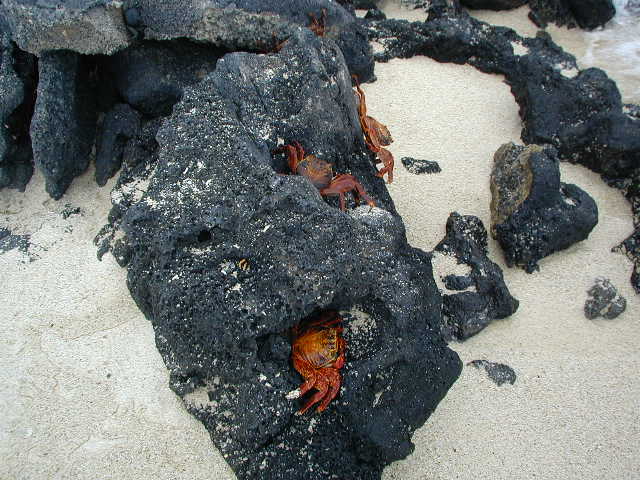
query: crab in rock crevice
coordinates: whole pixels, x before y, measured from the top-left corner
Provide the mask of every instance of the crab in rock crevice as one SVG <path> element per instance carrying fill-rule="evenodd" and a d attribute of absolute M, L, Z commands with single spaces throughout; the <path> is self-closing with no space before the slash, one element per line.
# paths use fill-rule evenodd
<path fill-rule="evenodd" d="M 345 363 L 346 342 L 341 335 L 343 331 L 341 324 L 342 318 L 336 311 L 325 311 L 312 318 L 305 320 L 292 328 L 292 360 L 294 367 L 304 378 L 304 383 L 297 389 L 286 395 L 287 399 L 295 399 L 302 396 L 312 389 L 318 390 L 304 404 L 297 414 L 302 415 L 315 404 L 320 402 L 315 411 L 323 412 L 339 392 L 342 379 L 339 370 Z"/>
<path fill-rule="evenodd" d="M 327 9 L 322 7 L 320 18 L 316 17 L 314 13 L 309 13 L 310 20 L 310 24 L 308 28 L 316 35 L 320 37 L 324 36 L 326 29 L 326 25 Z"/>
<path fill-rule="evenodd" d="M 387 183 L 392 183 L 393 179 L 394 157 L 385 147 L 391 144 L 393 140 L 387 127 L 372 117 L 368 116 L 364 92 L 360 87 L 358 79 L 356 75 L 352 75 L 355 82 L 356 92 L 355 92 L 359 102 L 358 111 L 361 128 L 363 132 L 368 149 L 376 154 L 377 159 L 376 163 L 383 163 L 383 167 L 378 171 L 377 175 L 382 178 L 387 174 Z"/>
<path fill-rule="evenodd" d="M 305 155 L 304 149 L 299 142 L 296 141 L 291 144 L 286 144 L 274 150 L 274 153 L 286 152 L 289 168 L 291 172 L 308 178 L 319 191 L 321 196 L 338 195 L 341 210 L 346 211 L 345 193 L 352 191 L 356 204 L 359 204 L 361 198 L 371 207 L 375 207 L 375 202 L 369 197 L 363 187 L 352 174 L 340 174 L 333 176 L 332 165 L 324 160 L 318 158 L 314 155 Z"/>

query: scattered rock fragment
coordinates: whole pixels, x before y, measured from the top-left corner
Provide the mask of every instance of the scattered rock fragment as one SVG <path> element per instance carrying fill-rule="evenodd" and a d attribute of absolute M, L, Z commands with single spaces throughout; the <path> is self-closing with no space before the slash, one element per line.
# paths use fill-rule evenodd
<path fill-rule="evenodd" d="M 441 169 L 439 165 L 436 161 L 423 160 L 417 159 L 410 157 L 402 157 L 401 161 L 405 167 L 408 171 L 414 174 L 427 174 L 440 173 Z"/>
<path fill-rule="evenodd" d="M 595 284 L 587 292 L 589 297 L 586 301 L 584 307 L 585 317 L 588 319 L 594 319 L 600 317 L 607 319 L 614 319 L 626 310 L 626 299 L 620 295 L 608 279 L 600 277 L 596 279 Z"/>
<path fill-rule="evenodd" d="M 466 364 L 473 366 L 478 369 L 483 368 L 489 377 L 496 385 L 501 386 L 506 383 L 513 385 L 517 378 L 515 371 L 507 365 L 499 363 L 492 362 L 485 360 L 474 360 Z"/>
<path fill-rule="evenodd" d="M 519 305 L 518 300 L 511 296 L 503 278 L 501 269 L 487 257 L 487 232 L 479 218 L 469 215 L 463 215 L 453 212 L 449 217 L 446 227 L 446 237 L 434 248 L 434 270 L 436 275 L 442 274 L 445 288 L 449 291 L 443 291 L 443 322 L 442 327 L 443 335 L 448 339 L 455 338 L 463 340 L 479 332 L 495 319 L 505 318 L 515 313 Z M 439 259 L 437 254 L 453 256 L 459 264 L 466 264 L 470 270 L 467 275 L 443 275 L 438 267 Z"/>
<path fill-rule="evenodd" d="M 510 143 L 500 147 L 494 156 L 494 165 L 491 177 L 491 234 L 499 242 L 504 252 L 507 264 L 522 266 L 529 274 L 538 269 L 538 261 L 554 252 L 567 248 L 577 242 L 586 239 L 597 223 L 598 213 L 596 204 L 588 194 L 576 186 L 560 182 L 559 162 L 555 148 L 532 145 L 524 147 Z"/>
<path fill-rule="evenodd" d="M 30 243 L 30 235 L 18 235 L 14 234 L 9 230 L 5 228 L 0 227 L 0 255 L 16 248 L 22 253 L 27 254 L 29 249 Z"/>

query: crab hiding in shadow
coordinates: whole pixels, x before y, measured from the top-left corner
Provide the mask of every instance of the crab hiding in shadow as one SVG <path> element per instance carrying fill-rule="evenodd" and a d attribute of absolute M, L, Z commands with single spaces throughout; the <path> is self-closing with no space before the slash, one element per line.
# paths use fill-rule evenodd
<path fill-rule="evenodd" d="M 321 10 L 321 14 L 319 18 L 317 17 L 313 13 L 309 13 L 310 20 L 310 24 L 308 28 L 316 35 L 320 37 L 324 36 L 326 29 L 326 24 L 327 10 L 328 9 L 324 8 Z"/>
<path fill-rule="evenodd" d="M 355 82 L 356 92 L 355 92 L 359 102 L 358 111 L 361 128 L 365 138 L 365 142 L 370 151 L 376 153 L 377 160 L 376 163 L 383 163 L 383 167 L 378 171 L 377 175 L 382 178 L 387 174 L 387 183 L 392 183 L 393 179 L 394 157 L 385 147 L 391 144 L 393 140 L 387 127 L 372 117 L 368 116 L 364 92 L 360 87 L 357 75 L 352 75 Z"/>
<path fill-rule="evenodd" d="M 367 194 L 363 187 L 352 174 L 340 174 L 333 176 L 332 165 L 324 160 L 318 158 L 314 155 L 305 155 L 304 149 L 299 142 L 296 141 L 291 144 L 284 145 L 274 150 L 274 153 L 286 152 L 288 161 L 288 165 L 291 172 L 308 178 L 319 191 L 321 196 L 338 195 L 340 207 L 342 211 L 346 211 L 345 193 L 352 191 L 356 204 L 360 203 L 361 198 L 371 207 L 375 207 L 375 203 Z"/>
<path fill-rule="evenodd" d="M 341 335 L 344 329 L 341 325 L 342 318 L 336 311 L 325 311 L 300 323 L 292 328 L 292 359 L 294 367 L 304 378 L 304 383 L 297 389 L 286 395 L 288 399 L 299 398 L 312 389 L 318 390 L 304 404 L 297 414 L 303 414 L 315 404 L 320 402 L 316 409 L 317 412 L 323 412 L 339 392 L 342 379 L 339 370 L 345 363 L 346 342 Z"/>

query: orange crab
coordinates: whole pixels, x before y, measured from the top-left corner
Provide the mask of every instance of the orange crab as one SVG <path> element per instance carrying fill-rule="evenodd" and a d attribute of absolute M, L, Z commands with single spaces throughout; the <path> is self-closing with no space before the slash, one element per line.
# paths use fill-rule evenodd
<path fill-rule="evenodd" d="M 286 151 L 288 162 L 291 172 L 308 178 L 319 191 L 322 196 L 337 195 L 339 196 L 340 207 L 342 211 L 346 211 L 345 193 L 351 191 L 353 192 L 354 199 L 358 205 L 361 197 L 371 207 L 375 207 L 375 202 L 369 197 L 361 184 L 351 174 L 339 174 L 334 177 L 331 164 L 313 155 L 306 155 L 303 148 L 300 143 L 296 141 L 289 145 L 284 145 L 275 150 L 274 153 Z"/>
<path fill-rule="evenodd" d="M 382 178 L 387 174 L 387 182 L 392 184 L 393 178 L 394 159 L 392 154 L 384 147 L 390 145 L 393 141 L 390 133 L 387 127 L 372 117 L 368 116 L 365 99 L 365 95 L 360 86 L 357 76 L 353 75 L 356 88 L 356 94 L 359 102 L 358 111 L 361 128 L 365 137 L 365 142 L 368 148 L 377 155 L 377 163 L 383 163 L 383 168 L 378 171 L 377 175 Z"/>
<path fill-rule="evenodd" d="M 318 36 L 323 37 L 326 29 L 326 24 L 325 26 L 327 11 L 325 7 L 321 11 L 321 15 L 319 19 L 313 13 L 309 13 L 310 21 L 309 29 L 313 32 Z"/>
<path fill-rule="evenodd" d="M 305 381 L 299 388 L 287 394 L 287 399 L 295 399 L 300 397 L 312 389 L 318 390 L 304 404 L 298 412 L 299 416 L 303 414 L 315 404 L 321 402 L 316 409 L 318 413 L 324 411 L 339 392 L 342 379 L 339 370 L 345 363 L 346 342 L 341 335 L 343 328 L 341 324 L 342 318 L 336 311 L 326 311 L 292 328 L 293 339 L 292 344 L 292 359 L 294 367 L 302 376 Z"/>

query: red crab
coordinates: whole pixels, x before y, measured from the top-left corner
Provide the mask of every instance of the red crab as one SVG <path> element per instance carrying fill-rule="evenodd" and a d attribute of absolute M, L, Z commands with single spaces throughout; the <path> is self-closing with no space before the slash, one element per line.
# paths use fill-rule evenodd
<path fill-rule="evenodd" d="M 325 33 L 326 25 L 325 26 L 327 12 L 326 8 L 322 8 L 320 19 L 316 17 L 315 14 L 311 13 L 309 15 L 311 22 L 308 28 L 318 36 L 323 37 Z"/>
<path fill-rule="evenodd" d="M 390 145 L 393 141 L 389 131 L 386 126 L 382 124 L 372 117 L 368 116 L 365 99 L 365 95 L 360 86 L 357 76 L 353 75 L 356 88 L 356 92 L 359 102 L 358 110 L 361 127 L 365 137 L 365 142 L 369 150 L 377 154 L 377 163 L 383 162 L 383 168 L 378 171 L 377 175 L 383 178 L 387 173 L 387 182 L 392 184 L 393 178 L 394 159 L 392 153 L 383 147 Z"/>
<path fill-rule="evenodd" d="M 345 198 L 344 194 L 352 190 L 354 199 L 358 205 L 361 197 L 371 207 L 375 206 L 374 201 L 369 197 L 361 184 L 351 174 L 339 174 L 334 177 L 331 164 L 312 155 L 305 155 L 304 150 L 299 142 L 294 142 L 289 145 L 283 145 L 273 152 L 286 152 L 288 160 L 288 164 L 291 172 L 308 178 L 319 191 L 322 196 L 337 195 L 339 196 L 340 207 L 342 211 L 346 211 Z"/>
<path fill-rule="evenodd" d="M 315 404 L 321 402 L 315 411 L 320 412 L 325 410 L 330 402 L 334 399 L 339 391 L 341 383 L 341 377 L 339 370 L 345 363 L 346 341 L 340 336 L 344 328 L 340 325 L 343 319 L 336 311 L 326 311 L 292 328 L 292 359 L 294 368 L 301 374 L 305 381 L 299 388 L 286 395 L 288 399 L 299 398 L 313 388 L 317 391 L 304 404 L 297 414 L 303 414 Z"/>

